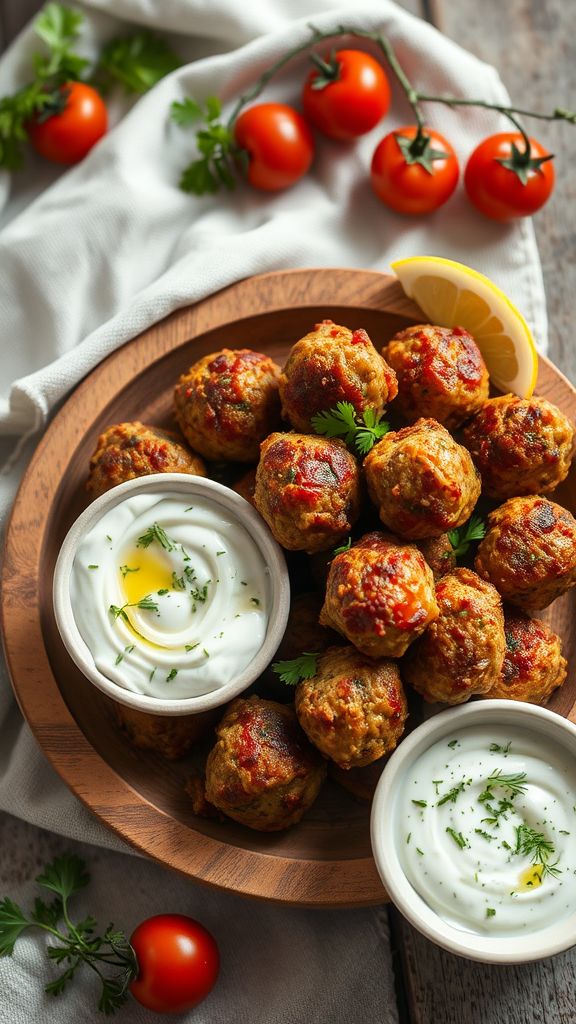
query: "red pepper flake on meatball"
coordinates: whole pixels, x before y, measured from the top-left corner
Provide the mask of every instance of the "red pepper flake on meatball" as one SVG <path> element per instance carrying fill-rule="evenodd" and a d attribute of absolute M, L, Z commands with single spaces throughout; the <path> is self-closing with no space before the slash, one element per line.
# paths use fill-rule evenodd
<path fill-rule="evenodd" d="M 246 349 L 236 350 L 223 349 L 219 352 L 207 355 L 194 364 L 180 379 L 176 387 L 174 397 L 175 415 L 180 428 L 189 443 L 207 459 L 218 461 L 254 462 L 258 459 L 260 442 L 280 424 L 280 405 L 278 389 L 280 367 L 266 355 Z"/>
<path fill-rule="evenodd" d="M 412 421 L 423 415 L 429 416 L 451 429 L 456 428 L 481 407 L 488 397 L 489 380 L 487 368 L 474 338 L 462 327 L 449 328 L 431 325 L 416 325 L 400 332 L 382 349 L 382 354 L 398 377 L 398 392 L 395 407 L 407 420 Z"/>
<path fill-rule="evenodd" d="M 342 442 L 309 435 L 274 433 L 262 443 L 260 460 L 257 468 L 254 501 L 256 507 L 269 526 L 276 540 L 286 549 L 313 552 L 329 549 L 346 537 L 360 512 L 360 474 L 358 464 Z"/>
<path fill-rule="evenodd" d="M 327 320 L 315 325 L 314 330 L 298 341 L 292 348 L 280 379 L 280 392 L 283 415 L 297 431 L 310 432 L 312 416 L 331 409 L 340 401 L 350 402 L 359 415 L 372 408 L 377 417 L 381 415 L 385 405 L 395 397 L 397 390 L 395 374 L 376 350 L 365 330 L 359 329 L 354 331 Z"/>

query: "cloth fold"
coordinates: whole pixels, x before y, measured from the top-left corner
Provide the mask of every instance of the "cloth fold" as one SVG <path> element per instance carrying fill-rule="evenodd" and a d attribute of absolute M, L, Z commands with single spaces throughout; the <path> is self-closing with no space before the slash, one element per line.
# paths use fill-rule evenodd
<path fill-rule="evenodd" d="M 0 171 L 0 312 L 2 358 L 0 380 L 0 520 L 5 517 L 31 448 L 59 402 L 102 358 L 170 312 L 248 275 L 291 267 L 346 266 L 388 270 L 391 259 L 420 254 L 444 255 L 468 263 L 493 278 L 523 310 L 542 348 L 546 343 L 546 315 L 540 267 L 531 222 L 503 226 L 480 218 L 459 189 L 447 206 L 428 218 L 405 219 L 382 206 L 371 191 L 367 174 L 373 149 L 384 133 L 413 120 L 404 96 L 393 81 L 391 112 L 379 128 L 350 147 L 319 138 L 313 171 L 294 188 L 279 194 L 259 194 L 241 186 L 236 192 L 196 198 L 176 187 L 183 167 L 194 157 L 193 135 L 168 121 L 170 103 L 188 94 L 200 101 L 219 94 L 227 112 L 237 95 L 279 57 L 309 38 L 309 24 L 334 32 L 342 22 L 388 35 L 406 72 L 422 90 L 506 102 L 508 97 L 494 70 L 388 0 L 338 6 L 331 0 L 257 0 L 247 5 L 228 0 L 87 0 L 78 6 L 86 16 L 81 51 L 92 57 L 106 40 L 137 25 L 167 32 L 185 64 L 140 99 L 110 98 L 113 128 L 81 164 L 64 173 L 29 156 L 27 169 L 12 178 Z M 193 1020 L 287 1024 L 303 1020 L 334 1023 L 397 1020 L 387 939 L 381 910 L 323 913 L 250 904 L 177 878 L 143 860 L 89 850 L 98 889 L 92 910 L 107 918 L 115 905 L 136 916 L 160 909 L 189 908 L 224 937 L 225 966 L 221 985 Z M 14 704 L 4 664 L 0 668 L 0 809 L 74 840 L 82 838 L 103 847 L 125 848 L 72 797 L 43 758 Z M 37 976 L 43 976 L 39 944 L 29 939 L 16 968 L 11 960 L 0 960 L 0 1022 L 92 1019 L 82 984 L 79 999 L 65 997 L 54 1007 L 38 994 Z M 500 117 L 486 110 L 427 106 L 429 120 L 452 141 L 462 163 L 480 138 L 500 128 Z M 23 85 L 37 40 L 29 26 L 0 61 L 0 94 Z M 303 54 L 266 88 L 263 98 L 297 104 L 308 62 Z M 134 1005 L 123 1013 L 126 1020 L 149 1019 Z"/>

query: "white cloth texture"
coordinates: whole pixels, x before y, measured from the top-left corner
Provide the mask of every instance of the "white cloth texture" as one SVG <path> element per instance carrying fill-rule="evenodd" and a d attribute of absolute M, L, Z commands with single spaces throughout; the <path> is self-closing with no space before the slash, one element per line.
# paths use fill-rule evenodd
<path fill-rule="evenodd" d="M 422 90 L 506 102 L 508 98 L 496 72 L 388 0 L 339 6 L 328 0 L 120 0 L 87 0 L 78 6 L 87 17 L 81 47 L 90 56 L 110 37 L 137 25 L 167 32 L 186 64 L 134 102 L 113 97 L 113 128 L 80 165 L 64 172 L 29 156 L 26 170 L 12 176 L 0 171 L 0 456 L 6 458 L 0 477 L 0 523 L 6 516 L 25 463 L 51 413 L 78 381 L 109 353 L 169 313 L 248 275 L 294 267 L 347 266 L 387 270 L 392 259 L 410 255 L 441 255 L 460 260 L 491 276 L 523 310 L 541 348 L 546 346 L 546 312 L 540 266 L 530 221 L 504 226 L 481 218 L 467 203 L 462 185 L 446 207 L 427 218 L 404 218 L 386 209 L 371 192 L 367 174 L 375 144 L 391 129 L 414 120 L 396 83 L 387 121 L 351 147 L 318 138 L 313 171 L 292 189 L 272 196 L 241 187 L 235 192 L 196 198 L 177 188 L 180 171 L 193 158 L 193 133 L 168 123 L 169 104 L 189 94 L 199 101 L 217 93 L 228 109 L 238 94 L 280 56 L 309 37 L 309 22 L 326 31 L 343 22 L 387 33 L 407 73 Z M 188 909 L 225 936 L 227 951 L 222 984 L 189 1020 L 286 1024 L 303 1020 L 328 1023 L 397 1020 L 382 910 L 315 912 L 250 904 L 182 880 L 142 860 L 100 851 L 96 857 L 100 889 L 88 909 L 107 919 L 119 907 L 134 917 L 163 909 Z M 4 664 L 0 666 L 0 808 L 53 832 L 118 850 L 127 848 L 93 818 L 67 790 L 41 755 L 13 700 Z M 89 1003 L 65 996 L 53 1007 L 38 994 L 46 974 L 37 945 L 29 939 L 16 972 L 13 961 L 0 961 L 0 1024 L 34 1020 L 92 1020 Z M 426 110 L 430 121 L 453 142 L 462 164 L 481 137 L 502 128 L 500 117 L 483 109 L 450 109 L 437 105 Z M 0 60 L 0 95 L 25 83 L 36 41 L 29 27 Z M 303 55 L 269 86 L 262 98 L 296 103 L 308 63 Z M 137 1021 L 150 1018 L 133 1005 L 122 1018 Z"/>

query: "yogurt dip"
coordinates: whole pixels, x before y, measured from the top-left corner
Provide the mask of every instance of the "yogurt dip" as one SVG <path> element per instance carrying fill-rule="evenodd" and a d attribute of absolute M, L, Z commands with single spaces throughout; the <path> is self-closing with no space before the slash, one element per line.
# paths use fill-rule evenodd
<path fill-rule="evenodd" d="M 70 574 L 70 597 L 75 622 L 99 672 L 123 689 L 164 700 L 175 700 L 206 694 L 225 686 L 251 663 L 265 642 L 271 603 L 270 577 L 264 556 L 246 529 L 230 511 L 201 496 L 159 491 L 130 495 L 99 518 L 79 543 Z"/>
<path fill-rule="evenodd" d="M 398 790 L 394 821 L 400 865 L 416 892 L 448 925 L 480 935 L 515 936 L 540 930 L 576 912 L 576 759 L 563 745 L 544 745 L 538 733 L 515 726 L 492 728 L 479 724 L 455 729 L 452 735 L 439 738 L 409 765 Z"/>

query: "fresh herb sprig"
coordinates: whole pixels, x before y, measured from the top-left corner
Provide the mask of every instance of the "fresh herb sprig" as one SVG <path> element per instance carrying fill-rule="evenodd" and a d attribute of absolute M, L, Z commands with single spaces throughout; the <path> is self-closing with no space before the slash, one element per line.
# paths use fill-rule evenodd
<path fill-rule="evenodd" d="M 355 447 L 357 454 L 363 457 L 371 450 L 375 443 L 381 439 L 389 430 L 389 424 L 376 415 L 374 409 L 366 409 L 361 416 L 357 413 L 352 403 L 345 401 L 339 401 L 334 408 L 315 414 L 311 421 L 314 431 L 329 438 L 343 438 L 348 446 Z"/>
<path fill-rule="evenodd" d="M 536 866 L 541 866 L 541 877 L 549 876 L 556 877 L 561 873 L 561 869 L 557 868 L 558 858 L 551 863 L 550 859 L 557 853 L 553 842 L 546 839 L 545 835 L 525 825 L 521 825 L 516 828 L 516 845 L 514 853 L 531 857 L 531 863 Z"/>
<path fill-rule="evenodd" d="M 85 963 L 98 975 L 101 986 L 98 1008 L 106 1014 L 111 1014 L 127 1000 L 129 982 L 138 975 L 138 967 L 135 952 L 123 932 L 110 925 L 102 935 L 95 934 L 97 923 L 91 915 L 73 924 L 69 910 L 69 900 L 86 887 L 90 879 L 84 861 L 75 855 L 66 854 L 53 860 L 36 879 L 37 883 L 53 895 L 49 902 L 36 897 L 33 910 L 28 913 L 7 896 L 0 903 L 0 956 L 11 956 L 19 936 L 29 928 L 39 928 L 51 936 L 54 941 L 47 949 L 47 954 L 54 964 L 63 968 L 56 978 L 45 986 L 47 994 L 56 996 L 64 992 L 77 970 Z"/>
<path fill-rule="evenodd" d="M 182 62 L 164 39 L 153 33 L 146 31 L 140 31 L 129 36 L 111 40 L 101 52 L 94 74 L 94 81 L 103 91 L 107 91 L 112 84 L 120 84 L 126 92 L 141 94 L 146 92 L 165 76 L 180 66 Z"/>
<path fill-rule="evenodd" d="M 480 540 L 485 536 L 486 530 L 486 525 L 482 519 L 477 515 L 473 515 L 463 526 L 448 532 L 448 537 L 453 550 L 454 555 L 457 559 L 466 555 L 470 548 L 472 542 Z"/>
<path fill-rule="evenodd" d="M 136 607 L 142 610 L 157 612 L 159 611 L 159 607 L 152 597 L 152 595 L 148 595 L 135 602 L 128 602 L 121 606 L 117 606 L 112 603 L 109 607 L 109 611 L 113 616 L 116 621 L 120 616 L 124 621 L 129 622 L 129 618 L 125 610 L 127 608 Z"/>
<path fill-rule="evenodd" d="M 174 550 L 176 546 L 168 537 L 163 527 L 155 521 L 138 539 L 136 546 L 138 547 L 147 548 L 155 541 L 159 543 L 163 549 L 170 552 Z"/>
<path fill-rule="evenodd" d="M 273 663 L 272 670 L 279 675 L 281 681 L 287 685 L 296 686 L 301 680 L 311 678 L 316 674 L 318 658 L 321 657 L 319 653 L 304 652 L 301 656 L 290 660 L 283 660 Z"/>
<path fill-rule="evenodd" d="M 199 157 L 183 171 L 180 181 L 180 186 L 183 191 L 199 195 L 216 192 L 223 186 L 230 191 L 236 187 L 236 164 L 246 167 L 248 154 L 235 143 L 233 132 L 221 120 L 221 104 L 216 96 L 208 96 L 203 107 L 191 98 L 185 98 L 182 102 L 174 101 L 171 107 L 171 119 L 182 128 L 202 121 L 203 125 L 197 133 L 196 139 Z"/>

